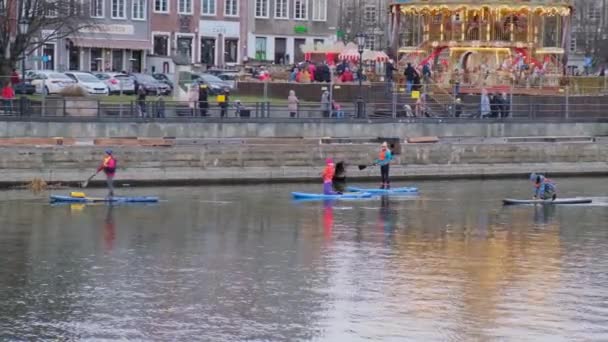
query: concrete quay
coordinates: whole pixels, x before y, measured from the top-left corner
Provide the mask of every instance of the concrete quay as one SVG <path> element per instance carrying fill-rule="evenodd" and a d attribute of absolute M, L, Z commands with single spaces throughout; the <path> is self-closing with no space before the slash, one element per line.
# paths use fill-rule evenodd
<path fill-rule="evenodd" d="M 420 121 L 414 120 L 343 120 L 254 119 L 243 121 L 236 119 L 181 120 L 167 119 L 160 121 L 133 120 L 65 118 L 42 118 L 25 120 L 4 118 L 0 122 L 0 138 L 14 138 L 18 137 L 37 138 L 57 137 L 94 139 L 99 138 L 124 137 L 157 138 L 165 137 L 219 139 L 260 138 L 313 138 L 322 137 L 345 138 L 436 136 L 441 137 L 477 137 L 492 138 L 542 136 L 608 136 L 608 120 L 574 121 L 541 121 L 519 120 L 498 121 L 478 120 L 447 120 L 441 119 Z"/>
<path fill-rule="evenodd" d="M 225 144 L 179 145 L 171 147 L 114 147 L 114 153 L 118 160 L 117 182 L 135 185 L 167 185 L 216 183 L 231 184 L 277 182 L 317 182 L 326 157 L 346 161 L 350 166 L 347 171 L 349 179 L 376 180 L 380 171 L 373 167 L 359 172 L 356 165 L 369 163 L 376 157 L 378 145 L 366 143 L 333 144 L 291 143 L 275 144 L 261 143 L 256 144 Z M 608 174 L 608 144 L 601 142 L 547 143 L 508 143 L 487 141 L 472 143 L 402 144 L 398 150 L 390 172 L 395 179 L 432 179 L 522 177 L 533 171 L 547 172 L 554 176 L 604 176 Z M 102 159 L 103 148 L 92 146 L 55 146 L 51 147 L 0 147 L 0 170 L 2 174 L 0 186 L 7 187 L 26 183 L 39 176 L 47 181 L 74 184 L 87 178 Z M 101 184 L 101 175 L 97 184 Z"/>

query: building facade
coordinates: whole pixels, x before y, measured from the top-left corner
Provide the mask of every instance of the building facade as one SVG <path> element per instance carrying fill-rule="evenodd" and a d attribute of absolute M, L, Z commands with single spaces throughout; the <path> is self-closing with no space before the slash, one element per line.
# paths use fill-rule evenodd
<path fill-rule="evenodd" d="M 300 47 L 304 45 L 334 43 L 337 39 L 337 28 L 339 7 L 334 5 L 333 0 L 248 0 L 252 6 L 249 10 L 249 19 L 247 23 L 248 38 L 246 46 L 247 56 L 249 60 L 263 61 L 278 64 L 288 64 L 303 61 L 304 55 Z"/>
<path fill-rule="evenodd" d="M 570 57 L 568 65 L 572 68 L 576 67 L 580 71 L 584 70 L 584 56 L 591 56 L 596 60 L 596 64 L 602 64 L 608 60 L 608 29 L 606 0 L 574 0 L 574 13 L 572 17 L 572 28 L 570 45 L 569 47 Z"/>
<path fill-rule="evenodd" d="M 345 42 L 354 42 L 358 33 L 364 33 L 366 36 L 366 48 L 372 50 L 382 50 L 386 49 L 388 42 L 387 17 L 388 19 L 388 1 L 384 0 L 339 0 L 339 9 L 338 29 L 340 38 Z"/>
<path fill-rule="evenodd" d="M 151 69 L 157 72 L 173 72 L 175 58 L 204 67 L 223 67 L 242 63 L 246 44 L 246 27 L 243 23 L 247 17 L 248 0 L 153 0 L 151 20 L 151 37 L 152 47 L 149 60 Z"/>
<path fill-rule="evenodd" d="M 117 71 L 143 72 L 146 68 L 146 55 L 151 46 L 149 35 L 149 15 L 148 0 L 90 0 L 89 5 L 83 8 L 91 20 L 93 25 L 63 39 L 45 44 L 39 51 L 39 55 L 37 68 L 50 70 Z M 46 30 L 42 30 L 43 37 Z"/>

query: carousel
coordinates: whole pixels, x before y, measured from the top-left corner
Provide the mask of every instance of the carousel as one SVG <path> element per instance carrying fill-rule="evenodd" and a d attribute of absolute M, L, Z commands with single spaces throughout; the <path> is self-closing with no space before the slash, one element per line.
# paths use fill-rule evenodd
<path fill-rule="evenodd" d="M 426 64 L 433 68 L 436 83 L 447 84 L 454 81 L 480 87 L 531 82 L 539 79 L 547 83 L 557 83 L 562 73 L 570 38 L 570 19 L 572 8 L 570 0 L 485 0 L 481 2 L 470 0 L 443 0 L 430 2 L 423 0 L 392 0 L 389 29 L 391 34 L 391 48 L 398 53 L 400 64 L 411 63 L 419 68 Z"/>

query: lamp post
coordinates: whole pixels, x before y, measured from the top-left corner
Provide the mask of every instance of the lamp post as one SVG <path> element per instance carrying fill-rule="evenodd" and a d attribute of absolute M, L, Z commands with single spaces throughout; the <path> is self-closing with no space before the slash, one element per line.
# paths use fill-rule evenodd
<path fill-rule="evenodd" d="M 363 64 L 363 52 L 364 52 L 366 36 L 362 33 L 358 33 L 356 37 L 357 41 L 357 45 L 359 54 L 359 66 L 358 70 L 359 90 L 359 95 L 357 99 L 357 117 L 362 119 L 365 115 L 364 104 L 362 93 Z"/>
<path fill-rule="evenodd" d="M 29 22 L 24 18 L 22 18 L 19 22 L 19 27 L 20 33 L 22 36 L 22 38 L 25 42 L 25 37 L 29 28 Z M 25 83 L 26 61 L 26 48 L 24 45 L 23 49 L 22 64 L 21 66 L 22 70 L 22 74 L 21 83 Z"/>
<path fill-rule="evenodd" d="M 20 111 L 21 115 L 24 115 L 26 106 L 25 87 L 26 59 L 27 55 L 26 54 L 27 47 L 25 45 L 26 37 L 29 27 L 29 23 L 27 19 L 23 18 L 18 22 L 20 34 L 22 35 L 22 39 L 24 43 L 22 57 L 21 70 L 22 68 L 21 78 L 20 82 L 22 87 L 22 95 L 20 99 Z"/>

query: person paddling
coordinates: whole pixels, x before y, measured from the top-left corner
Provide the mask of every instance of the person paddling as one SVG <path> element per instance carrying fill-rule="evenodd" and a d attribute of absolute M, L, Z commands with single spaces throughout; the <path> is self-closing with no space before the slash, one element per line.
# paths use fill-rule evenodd
<path fill-rule="evenodd" d="M 530 176 L 530 180 L 534 183 L 534 192 L 533 199 L 548 200 L 550 199 L 554 201 L 557 197 L 557 190 L 555 182 L 547 178 L 541 174 L 532 173 Z"/>
<path fill-rule="evenodd" d="M 323 193 L 326 195 L 334 195 L 339 193 L 333 191 L 333 178 L 335 174 L 335 165 L 332 158 L 326 158 L 326 165 L 324 169 L 321 174 L 323 181 Z"/>
<path fill-rule="evenodd" d="M 112 150 L 108 149 L 105 152 L 106 155 L 103 160 L 101 164 L 97 170 L 97 174 L 102 171 L 106 174 L 106 182 L 109 192 L 109 197 L 113 197 L 114 193 L 113 180 L 116 172 L 117 162 L 113 155 Z"/>
<path fill-rule="evenodd" d="M 334 176 L 333 177 L 333 186 L 335 191 L 339 193 L 343 193 L 346 189 L 346 169 L 344 161 L 340 161 L 336 163 Z"/>
<path fill-rule="evenodd" d="M 381 174 L 381 179 L 382 183 L 379 189 L 390 189 L 389 170 L 389 165 L 392 159 L 392 153 L 388 147 L 387 142 L 383 142 L 381 146 L 381 150 L 378 158 L 374 164 L 380 166 Z"/>

